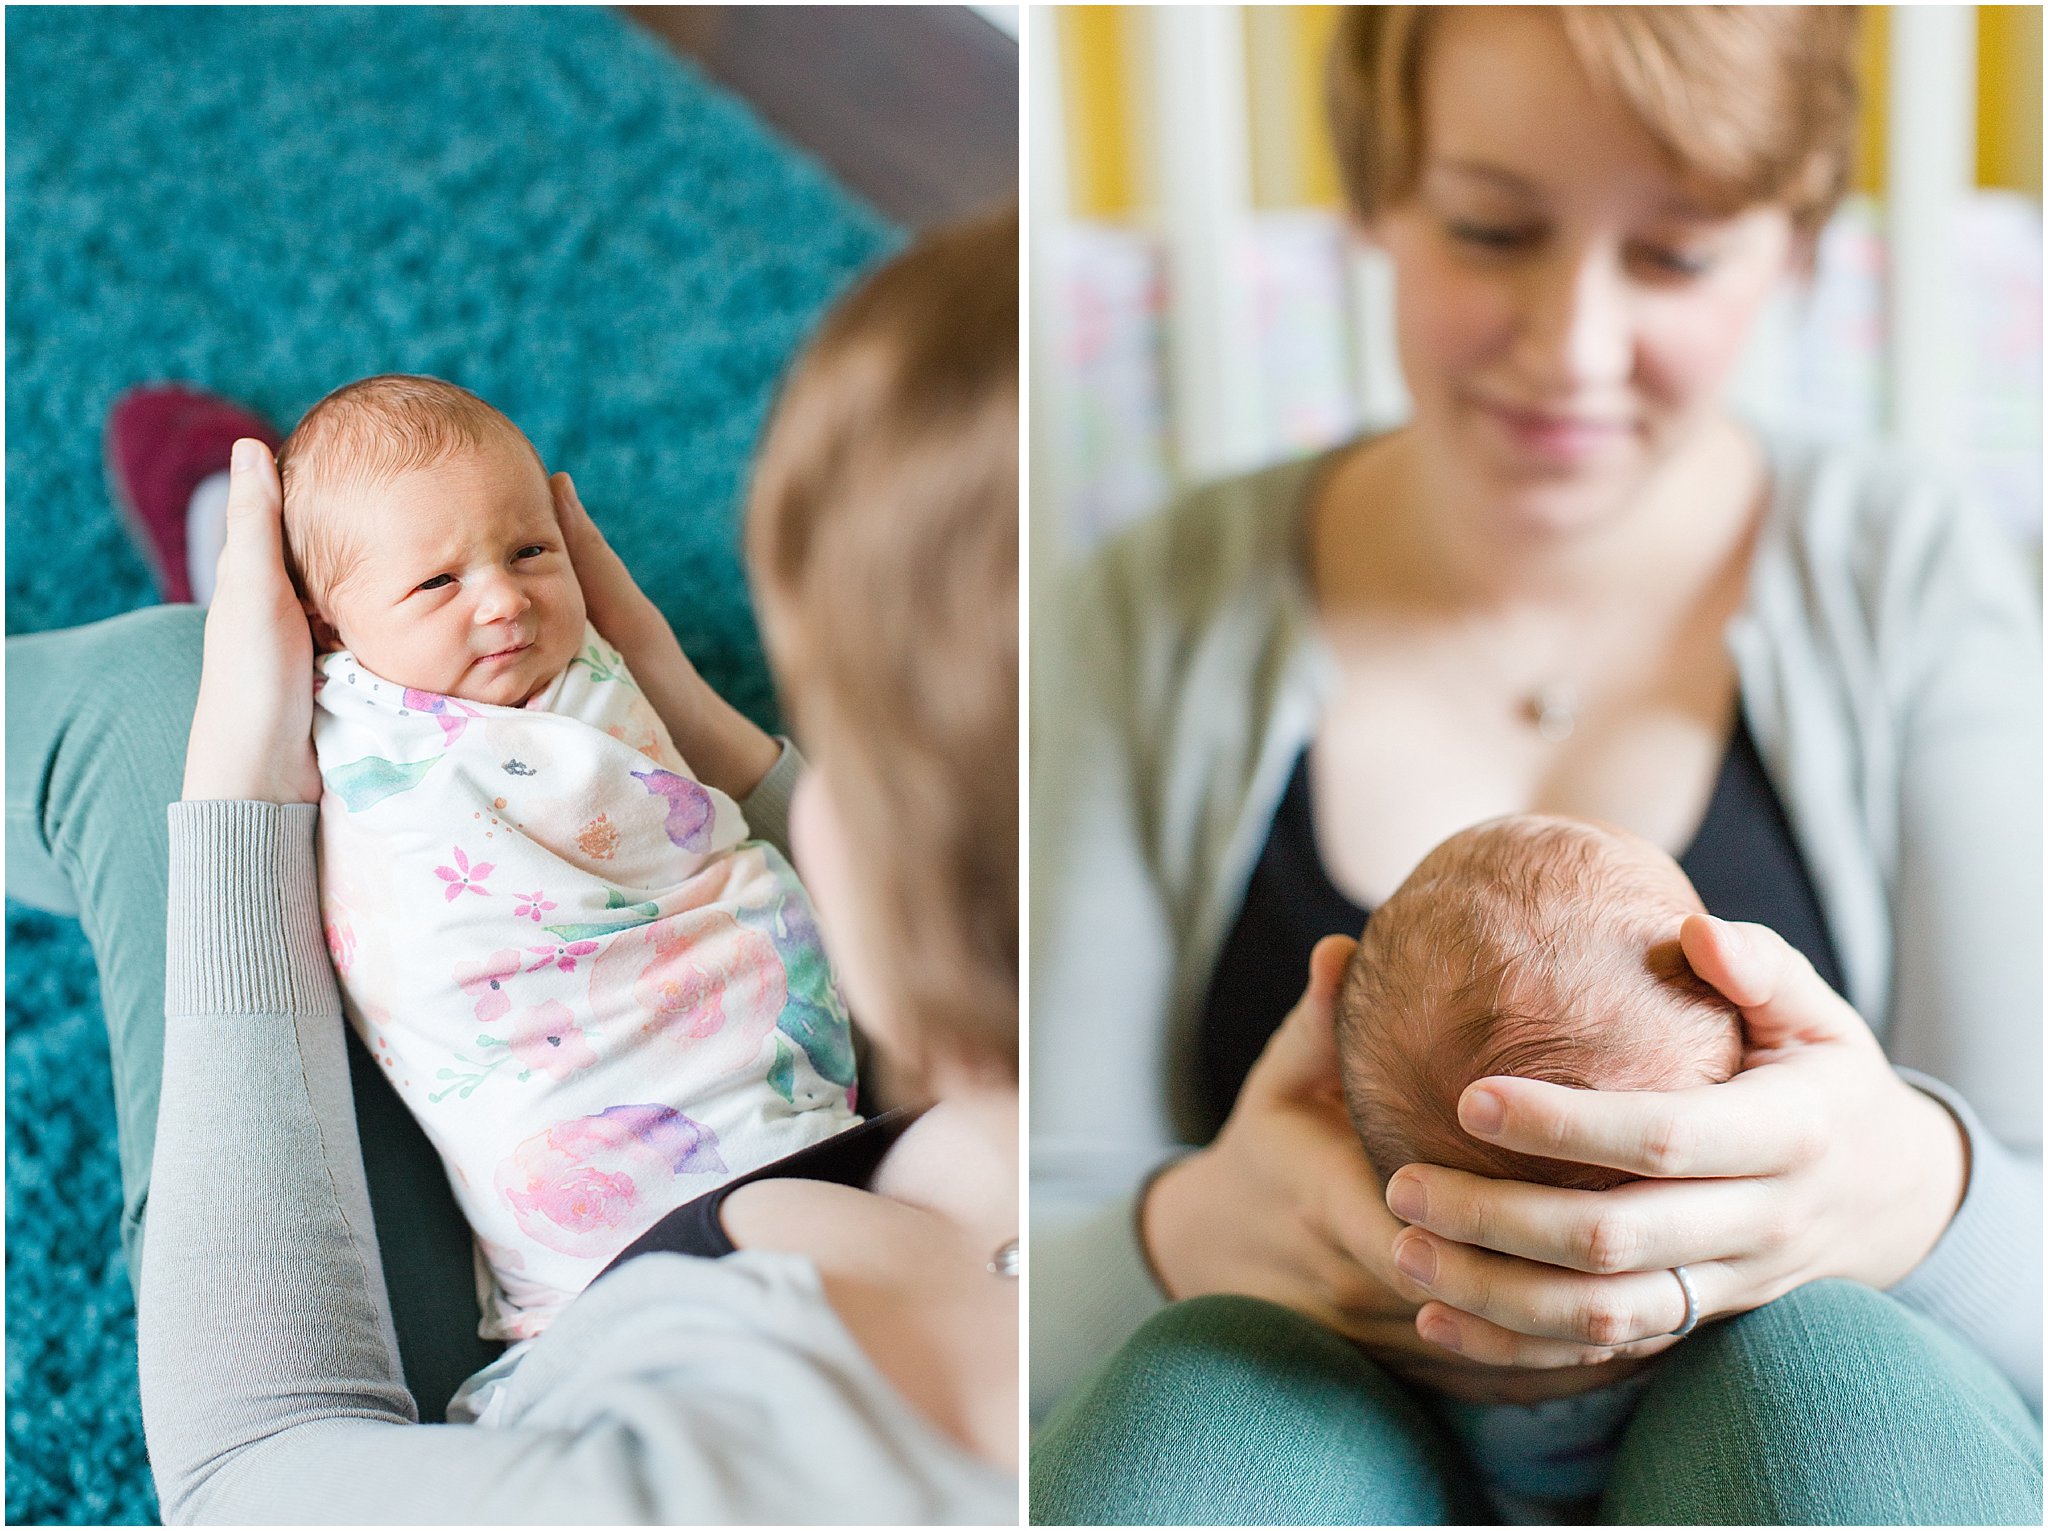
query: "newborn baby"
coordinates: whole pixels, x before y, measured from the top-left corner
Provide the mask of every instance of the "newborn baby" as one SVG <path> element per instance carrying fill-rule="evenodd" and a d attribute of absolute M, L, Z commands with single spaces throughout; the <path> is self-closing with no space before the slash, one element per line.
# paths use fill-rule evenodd
<path fill-rule="evenodd" d="M 1433 1163 L 1492 1177 L 1599 1191 L 1631 1178 L 1619 1172 L 1510 1151 L 1467 1136 L 1456 1119 L 1458 1097 L 1476 1079 L 1504 1074 L 1602 1090 L 1666 1091 L 1725 1081 L 1739 1069 L 1742 1043 L 1738 1012 L 1688 967 L 1677 940 L 1683 919 L 1704 909 L 1683 871 L 1659 849 L 1627 832 L 1572 819 L 1523 815 L 1495 819 L 1456 834 L 1432 850 L 1369 921 L 1337 998 L 1336 1031 L 1346 1103 L 1371 1162 L 1382 1179 L 1407 1163 Z M 1597 1495 L 1616 1439 L 1640 1388 L 1627 1382 L 1647 1361 L 1619 1359 L 1598 1366 L 1518 1375 L 1532 1404 L 1442 1402 L 1444 1415 L 1466 1440 L 1501 1501 L 1526 1518 L 1548 1503 Z"/>
<path fill-rule="evenodd" d="M 738 805 L 694 776 L 617 655 L 589 624 L 539 454 L 507 418 L 464 389 L 430 378 L 385 375 L 337 389 L 305 415 L 279 452 L 287 554 L 320 648 L 313 736 L 324 785 L 320 817 L 321 909 L 349 1020 L 437 1148 L 477 1240 L 484 1337 L 529 1340 L 630 1241 L 668 1211 L 731 1178 L 853 1126 L 851 1034 L 802 889 L 782 855 L 749 835 Z"/>

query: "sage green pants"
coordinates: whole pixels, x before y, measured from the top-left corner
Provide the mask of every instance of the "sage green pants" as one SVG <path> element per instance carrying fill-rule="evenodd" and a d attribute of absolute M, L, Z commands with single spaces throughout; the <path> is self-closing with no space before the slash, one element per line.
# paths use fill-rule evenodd
<path fill-rule="evenodd" d="M 6 888 L 10 898 L 79 919 L 95 953 L 110 1047 L 124 1198 L 121 1233 L 132 1281 L 137 1281 L 159 1099 L 164 1030 L 168 804 L 179 796 L 200 665 L 204 613 L 195 606 L 168 606 L 135 611 L 91 626 L 8 639 L 6 705 Z M 468 1229 L 429 1141 L 350 1035 L 350 1057 L 365 1165 L 405 1374 L 425 1420 L 439 1420 L 456 1385 L 500 1351 L 475 1334 L 479 1316 Z"/>
<path fill-rule="evenodd" d="M 1704 1328 L 1663 1357 L 1621 1444 L 1600 1511 L 1611 1524 L 2040 1525 L 2042 1512 L 2041 1430 L 2010 1385 L 1982 1358 L 1929 1321 L 1868 1287 L 1830 1280 L 1809 1285 L 1762 1309 Z M 1250 1298 L 1208 1297 L 1165 1308 L 1061 1404 L 1031 1445 L 1031 1518 L 1035 1524 L 1467 1524 L 1489 1520 L 1471 1469 L 1414 1394 L 1343 1339 L 1289 1310 Z"/>

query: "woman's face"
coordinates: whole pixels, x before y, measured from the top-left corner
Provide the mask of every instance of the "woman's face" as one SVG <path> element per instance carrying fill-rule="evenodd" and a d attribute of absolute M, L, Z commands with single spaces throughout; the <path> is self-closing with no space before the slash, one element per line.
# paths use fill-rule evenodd
<path fill-rule="evenodd" d="M 1520 527 L 1563 532 L 1598 523 L 1627 504 L 1655 467 L 1717 413 L 1756 313 L 1793 260 L 1793 229 L 1781 207 L 1716 212 L 1663 158 L 1643 128 L 1622 108 L 1594 96 L 1554 20 L 1532 10 L 1450 9 L 1440 12 L 1422 56 L 1422 158 L 1415 192 L 1377 219 L 1371 231 L 1395 264 L 1398 342 L 1421 447 L 1457 487 Z"/>

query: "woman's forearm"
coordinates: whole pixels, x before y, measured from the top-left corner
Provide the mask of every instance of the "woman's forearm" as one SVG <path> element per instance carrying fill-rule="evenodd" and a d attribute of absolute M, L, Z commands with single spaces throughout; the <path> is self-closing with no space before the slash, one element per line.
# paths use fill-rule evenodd
<path fill-rule="evenodd" d="M 473 1450 L 451 1451 L 450 1427 L 420 1428 L 400 1370 L 356 1136 L 338 995 L 323 947 L 313 871 L 314 808 L 243 801 L 172 805 L 167 1042 L 138 1319 L 142 1396 L 151 1462 L 167 1520 L 433 1519 L 471 1504 L 492 1470 Z M 422 1472 L 394 1472 L 393 1462 L 423 1455 Z"/>

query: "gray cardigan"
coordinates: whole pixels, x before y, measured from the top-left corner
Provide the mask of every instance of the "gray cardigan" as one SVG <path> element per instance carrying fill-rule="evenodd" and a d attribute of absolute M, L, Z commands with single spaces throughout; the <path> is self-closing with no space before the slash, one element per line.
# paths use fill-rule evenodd
<path fill-rule="evenodd" d="M 151 1463 L 168 1523 L 1016 1523 L 1014 1477 L 969 1456 L 916 1416 L 855 1343 L 826 1300 L 815 1265 L 797 1256 L 748 1252 L 717 1260 L 647 1254 L 589 1287 L 523 1355 L 487 1425 L 420 1425 L 403 1383 L 357 1141 L 339 998 L 323 942 L 314 872 L 314 807 L 210 801 L 170 807 L 168 1024 L 139 1317 L 142 1402 Z M 746 806 L 752 823 L 779 838 L 797 762 L 790 752 Z"/>
<path fill-rule="evenodd" d="M 1844 967 L 1849 995 L 1904 1074 L 1954 1112 L 1971 1140 L 1971 1180 L 1959 1214 L 1929 1257 L 1892 1293 L 1971 1340 L 2040 1408 L 2041 693 L 2039 608 L 2018 555 L 1976 511 L 1889 454 L 1767 440 L 1774 491 L 1743 608 L 1727 630 L 1746 719 L 1787 811 Z M 1134 1195 L 1143 1178 L 1193 1142 L 1191 1041 L 1212 970 L 1296 757 L 1312 737 L 1335 673 L 1298 566 L 1299 523 L 1315 460 L 1287 464 L 1200 490 L 1112 543 L 1073 581 L 1034 680 L 1031 921 L 1032 1393 L 1039 1413 L 1162 1303 L 1135 1241 Z"/>

